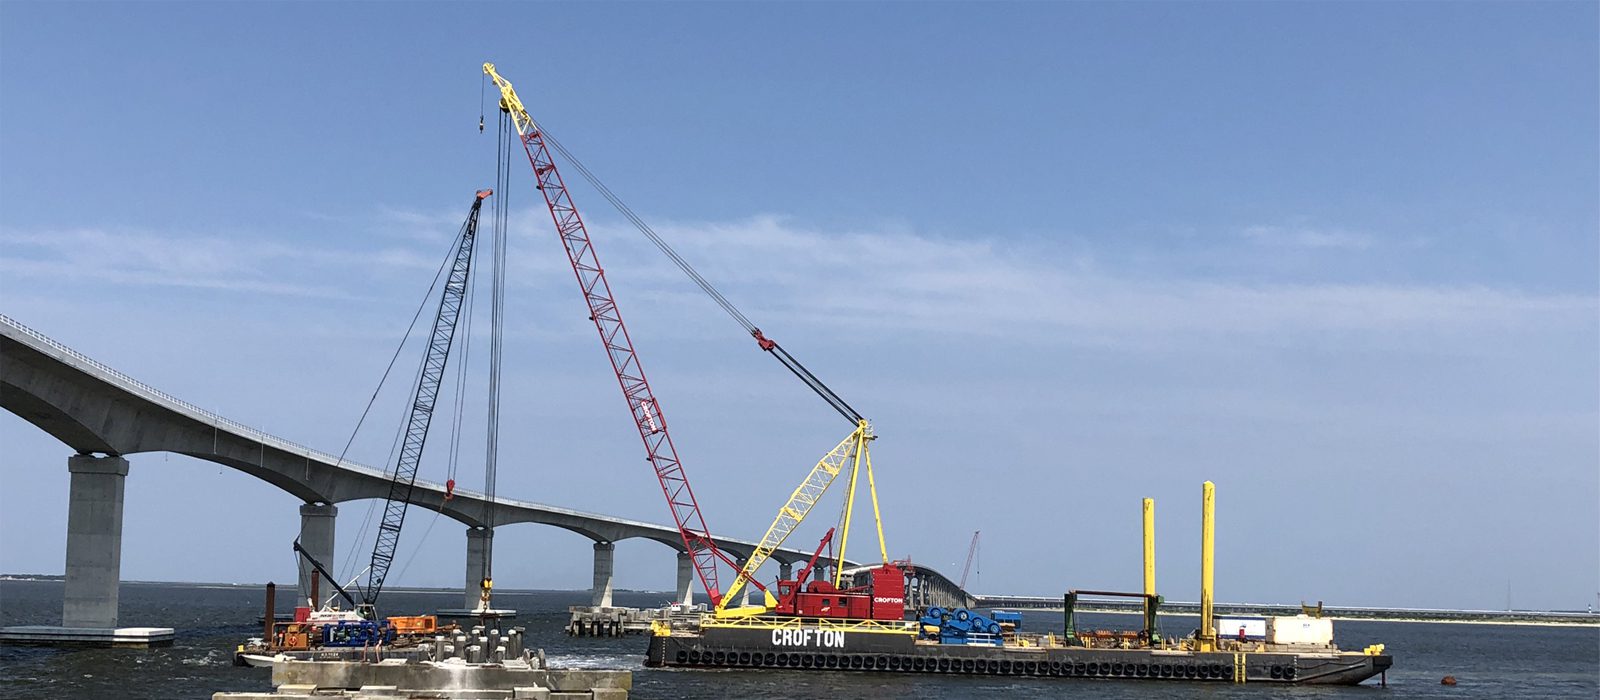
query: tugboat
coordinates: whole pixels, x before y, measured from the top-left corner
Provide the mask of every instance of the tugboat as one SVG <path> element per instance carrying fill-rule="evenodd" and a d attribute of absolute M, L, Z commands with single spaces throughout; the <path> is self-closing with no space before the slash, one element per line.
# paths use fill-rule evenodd
<path fill-rule="evenodd" d="M 314 661 L 342 661 L 396 658 L 423 660 L 433 658 L 441 652 L 440 640 L 454 641 L 463 631 L 456 625 L 439 626 L 435 616 L 394 616 L 379 620 L 370 619 L 355 610 L 343 610 L 326 605 L 317 610 L 305 605 L 296 607 L 292 622 L 279 622 L 274 619 L 275 585 L 270 582 L 267 586 L 263 636 L 250 638 L 235 649 L 234 666 L 272 667 L 275 662 L 287 660 Z M 517 650 L 510 656 L 521 655 L 522 628 L 507 630 L 506 647 Z M 501 635 L 496 630 L 493 636 L 498 641 Z M 349 596 L 341 587 L 339 594 Z"/>
<path fill-rule="evenodd" d="M 456 625 L 438 626 L 435 616 L 390 617 L 382 621 L 367 620 L 353 611 L 323 610 L 306 613 L 302 607 L 294 622 L 275 624 L 271 637 L 253 637 L 235 649 L 235 666 L 271 667 L 276 660 L 363 660 L 383 658 L 407 658 L 430 659 L 439 651 L 432 643 L 443 635 L 452 638 L 463 631 Z M 507 632 L 520 641 L 521 627 Z"/>

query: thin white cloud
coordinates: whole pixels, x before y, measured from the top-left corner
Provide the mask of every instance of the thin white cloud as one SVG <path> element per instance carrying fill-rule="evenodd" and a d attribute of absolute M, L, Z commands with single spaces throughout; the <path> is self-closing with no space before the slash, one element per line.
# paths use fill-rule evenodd
<path fill-rule="evenodd" d="M 900 231 L 831 233 L 790 225 L 775 217 L 759 217 L 734 223 L 660 225 L 656 228 L 686 257 L 742 306 L 821 324 L 916 330 L 950 334 L 975 333 L 1103 342 L 1175 334 L 1275 336 L 1282 333 L 1415 330 L 1474 331 L 1567 323 L 1593 318 L 1598 301 L 1590 296 L 1534 294 L 1482 286 L 1440 286 L 1352 283 L 1263 284 L 1170 278 L 1142 279 L 1072 263 L 1057 263 L 1053 251 L 982 240 L 942 240 Z M 651 268 L 650 284 L 692 293 L 693 289 L 665 262 L 636 261 Z"/>
<path fill-rule="evenodd" d="M 1300 225 L 1283 226 L 1275 225 L 1253 225 L 1245 228 L 1241 233 L 1245 238 L 1260 245 L 1282 247 L 1363 250 L 1373 247 L 1376 241 L 1375 237 L 1369 234 L 1337 228 L 1323 228 Z"/>
<path fill-rule="evenodd" d="M 390 248 L 373 252 L 329 249 L 293 244 L 263 236 L 163 234 L 137 230 L 118 231 L 84 228 L 41 232 L 0 231 L 0 268 L 9 280 L 28 279 L 100 284 L 171 287 L 332 298 L 354 298 L 361 296 L 348 286 L 349 274 L 330 274 L 329 270 L 355 270 L 376 266 L 423 269 L 437 267 L 437 257 L 406 248 Z"/>
<path fill-rule="evenodd" d="M 350 293 L 329 286 L 307 285 L 258 279 L 247 279 L 216 275 L 176 275 L 148 270 L 111 268 L 96 270 L 93 276 L 97 282 L 119 285 L 186 288 L 299 297 L 338 298 L 354 298 Z M 41 278 L 68 280 L 84 275 L 84 268 L 70 263 L 5 259 L 0 257 L 0 270 L 8 279 Z"/>
<path fill-rule="evenodd" d="M 1591 323 L 1600 304 L 1593 296 L 1530 293 L 1495 287 L 1348 283 L 1266 284 L 1164 277 L 1142 278 L 1069 260 L 1044 244 L 930 237 L 906 230 L 827 231 L 794 224 L 775 215 L 729 222 L 657 224 L 658 232 L 756 321 L 877 332 L 916 331 L 950 336 L 1007 337 L 1020 341 L 1144 345 L 1205 337 L 1273 341 L 1310 333 L 1476 333 Z M 220 236 L 173 236 L 80 229 L 43 234 L 0 232 L 0 268 L 7 277 L 230 290 L 290 296 L 349 297 L 388 296 L 390 291 L 359 287 L 351 272 L 383 267 L 390 282 L 436 270 L 443 255 L 437 240 L 370 251 L 320 249 L 262 239 L 246 241 Z M 684 309 L 689 334 L 710 306 L 688 280 L 640 236 L 627 227 L 605 224 L 593 227 L 598 250 L 626 310 L 647 304 Z M 555 235 L 543 229 L 539 210 L 526 209 L 512 216 L 511 283 L 535 305 L 571 305 L 571 276 Z M 414 221 L 443 225 L 444 215 L 415 214 Z"/>

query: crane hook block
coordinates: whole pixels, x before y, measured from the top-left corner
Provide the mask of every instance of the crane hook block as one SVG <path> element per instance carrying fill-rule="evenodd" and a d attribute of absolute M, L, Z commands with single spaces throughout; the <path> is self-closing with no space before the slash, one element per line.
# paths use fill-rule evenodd
<path fill-rule="evenodd" d="M 777 346 L 776 342 L 765 337 L 759 328 L 756 328 L 751 331 L 752 336 L 756 339 L 761 349 L 765 351 L 771 351 Z"/>
<path fill-rule="evenodd" d="M 454 496 L 455 486 L 456 483 L 454 479 L 448 479 L 446 482 L 446 493 L 444 497 L 446 501 L 452 500 Z"/>

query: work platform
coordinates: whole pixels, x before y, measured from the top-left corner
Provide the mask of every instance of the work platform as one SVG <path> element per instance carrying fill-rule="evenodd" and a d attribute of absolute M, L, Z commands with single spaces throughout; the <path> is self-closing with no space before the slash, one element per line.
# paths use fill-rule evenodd
<path fill-rule="evenodd" d="M 303 698 L 407 698 L 418 697 L 455 700 L 483 700 L 503 698 L 507 700 L 542 700 L 552 698 L 571 698 L 575 700 L 626 700 L 632 685 L 632 672 L 619 670 L 549 669 L 525 662 L 469 664 L 456 659 L 448 662 L 418 662 L 395 659 L 376 663 L 337 661 L 278 661 L 273 664 L 272 682 L 275 692 L 220 692 L 213 695 L 214 700 L 285 700 Z"/>
<path fill-rule="evenodd" d="M 35 625 L 0 628 L 0 644 L 11 645 L 100 647 L 132 647 L 139 648 L 172 645 L 175 632 L 173 628 L 142 627 L 92 628 Z"/>

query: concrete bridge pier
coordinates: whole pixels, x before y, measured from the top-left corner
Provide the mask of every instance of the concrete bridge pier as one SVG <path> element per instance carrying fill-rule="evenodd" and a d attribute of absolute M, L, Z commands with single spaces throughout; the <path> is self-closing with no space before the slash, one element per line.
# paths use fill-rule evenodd
<path fill-rule="evenodd" d="M 61 626 L 27 626 L 0 628 L 0 643 L 51 645 L 144 646 L 172 644 L 172 628 L 117 628 L 125 480 L 129 470 L 129 461 L 118 455 L 97 456 L 77 453 L 67 460 L 70 477 L 63 608 Z"/>
<path fill-rule="evenodd" d="M 687 552 L 677 552 L 676 600 L 686 605 L 692 604 L 694 571 L 692 555 Z"/>
<path fill-rule="evenodd" d="M 490 618 L 507 619 L 516 617 L 517 610 L 495 605 L 493 599 L 486 610 L 479 607 L 482 590 L 481 582 L 483 577 L 485 561 L 492 558 L 494 530 L 477 526 L 469 526 L 466 530 L 466 549 L 462 607 L 436 610 L 438 617 L 449 619 L 482 621 Z"/>
<path fill-rule="evenodd" d="M 792 562 L 779 562 L 779 580 L 790 580 L 792 577 Z"/>
<path fill-rule="evenodd" d="M 466 532 L 467 541 L 463 607 L 469 610 L 477 608 L 481 594 L 481 582 L 485 560 L 492 547 L 493 530 L 479 527 L 469 527 Z"/>
<path fill-rule="evenodd" d="M 302 547 L 326 569 L 331 572 L 335 571 L 335 526 L 338 509 L 335 505 L 323 503 L 307 503 L 300 506 L 299 510 L 301 521 L 299 540 Z M 305 605 L 311 596 L 313 578 L 320 575 L 308 564 L 299 567 L 298 596 L 296 605 Z M 320 594 L 333 594 L 335 589 L 331 586 L 318 585 L 317 589 Z M 310 607 L 320 607 L 321 601 L 315 601 Z"/>
<path fill-rule="evenodd" d="M 113 628 L 117 627 L 120 573 L 120 559 L 125 481 L 129 468 L 127 460 L 119 456 L 74 455 L 67 460 L 70 477 L 64 595 L 62 621 L 63 627 L 84 628 Z"/>
<path fill-rule="evenodd" d="M 614 543 L 609 541 L 597 541 L 594 545 L 594 554 L 592 600 L 592 605 L 596 607 L 611 607 L 613 595 Z"/>

